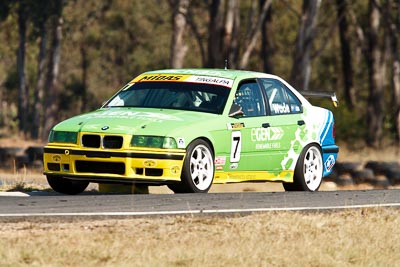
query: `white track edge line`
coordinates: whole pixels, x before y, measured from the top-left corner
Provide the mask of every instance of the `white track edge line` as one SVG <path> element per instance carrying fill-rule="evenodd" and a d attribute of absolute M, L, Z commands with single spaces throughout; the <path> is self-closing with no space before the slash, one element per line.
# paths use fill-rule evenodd
<path fill-rule="evenodd" d="M 385 203 L 383 204 L 376 204 L 354 205 L 338 206 L 306 207 L 298 207 L 276 208 L 263 208 L 241 209 L 223 209 L 219 210 L 215 209 L 211 210 L 197 210 L 175 211 L 164 211 L 142 212 L 103 212 L 61 213 L 20 213 L 0 214 L 0 217 L 25 217 L 44 216 L 48 217 L 53 216 L 139 216 L 162 215 L 173 215 L 196 214 L 202 214 L 235 213 L 263 212 L 274 211 L 288 211 L 327 210 L 349 209 L 368 208 L 391 207 L 399 207 L 400 203 Z"/>

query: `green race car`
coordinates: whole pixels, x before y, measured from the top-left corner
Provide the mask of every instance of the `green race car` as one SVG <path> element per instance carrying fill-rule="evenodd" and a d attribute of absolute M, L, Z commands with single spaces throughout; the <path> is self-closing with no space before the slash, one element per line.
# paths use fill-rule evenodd
<path fill-rule="evenodd" d="M 330 174 L 337 158 L 338 147 L 335 143 L 334 119 L 331 111 L 311 105 L 303 95 L 277 76 L 257 72 L 217 69 L 168 69 L 147 72 L 135 78 L 121 89 L 98 110 L 71 118 L 54 126 L 49 135 L 48 143 L 44 149 L 44 172 L 50 185 L 55 191 L 66 194 L 77 194 L 83 192 L 90 182 L 153 185 L 166 185 L 176 193 L 207 192 L 213 183 L 220 183 L 272 181 L 282 182 L 286 191 L 317 191 L 323 178 Z M 334 94 L 312 93 L 318 95 L 330 95 L 336 103 Z"/>

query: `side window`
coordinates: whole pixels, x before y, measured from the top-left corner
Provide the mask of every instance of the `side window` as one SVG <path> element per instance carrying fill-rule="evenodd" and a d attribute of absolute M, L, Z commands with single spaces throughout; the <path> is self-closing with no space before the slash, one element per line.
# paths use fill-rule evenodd
<path fill-rule="evenodd" d="M 287 93 L 289 101 L 290 109 L 291 109 L 291 113 L 301 113 L 302 111 L 302 107 L 301 103 L 297 97 L 288 89 L 287 88 Z"/>
<path fill-rule="evenodd" d="M 302 113 L 302 107 L 301 103 L 297 98 L 285 85 L 280 82 L 276 80 L 268 79 L 263 79 L 262 81 L 266 94 L 268 98 L 268 102 L 270 109 L 271 115 L 275 115 L 297 113 Z"/>
<path fill-rule="evenodd" d="M 261 90 L 256 81 L 249 81 L 239 85 L 239 87 L 236 93 L 234 104 L 240 106 L 243 112 L 245 117 L 265 116 L 265 109 L 263 97 Z"/>

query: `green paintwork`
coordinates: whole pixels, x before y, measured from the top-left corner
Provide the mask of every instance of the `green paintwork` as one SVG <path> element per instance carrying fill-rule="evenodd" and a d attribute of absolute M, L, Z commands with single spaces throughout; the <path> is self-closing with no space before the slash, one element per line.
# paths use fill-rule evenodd
<path fill-rule="evenodd" d="M 295 114 L 284 114 L 277 116 L 239 117 L 228 117 L 231 105 L 235 98 L 236 89 L 241 81 L 260 78 L 277 80 L 286 86 L 290 86 L 278 77 L 261 73 L 245 71 L 201 69 L 176 69 L 147 72 L 138 77 L 153 78 L 160 74 L 161 79 L 174 78 L 186 75 L 200 78 L 207 81 L 207 76 L 213 82 L 212 78 L 222 78 L 231 81 L 230 85 L 224 88 L 230 92 L 222 114 L 217 114 L 176 109 L 121 107 L 109 107 L 105 105 L 98 110 L 71 118 L 56 125 L 52 131 L 77 132 L 135 136 L 157 136 L 174 138 L 180 149 L 185 149 L 193 140 L 201 138 L 209 142 L 213 150 L 216 162 L 215 166 L 216 172 L 267 171 L 277 175 L 285 170 L 294 170 L 298 156 L 306 145 L 313 142 L 318 144 L 325 121 L 321 117 L 327 111 L 312 106 L 307 100 L 298 93 L 293 92 L 302 103 L 302 112 Z M 287 172 L 283 180 L 287 181 L 291 180 L 291 173 Z M 302 120 L 306 123 L 301 126 L 297 123 Z M 135 79 L 130 84 L 138 83 L 138 78 Z M 270 124 L 264 127 L 266 123 Z M 238 149 L 238 153 L 234 153 Z"/>

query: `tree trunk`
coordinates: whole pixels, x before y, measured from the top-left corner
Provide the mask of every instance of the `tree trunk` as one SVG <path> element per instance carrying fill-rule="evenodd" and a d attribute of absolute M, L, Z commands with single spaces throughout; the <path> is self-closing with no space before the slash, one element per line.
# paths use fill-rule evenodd
<path fill-rule="evenodd" d="M 61 52 L 62 28 L 62 24 L 61 11 L 60 14 L 55 16 L 52 20 L 51 26 L 52 28 L 52 41 L 49 53 L 50 57 L 47 74 L 46 81 L 46 87 L 45 114 L 45 118 L 42 137 L 46 139 L 51 129 L 55 124 L 58 118 L 57 116 L 59 107 L 58 99 L 59 93 L 58 77 L 59 73 L 59 68 Z"/>
<path fill-rule="evenodd" d="M 396 102 L 395 105 L 395 112 L 394 116 L 395 122 L 397 143 L 400 147 L 400 51 L 399 53 L 400 48 L 398 42 L 400 39 L 400 0 L 397 0 L 397 9 L 398 13 L 395 17 L 398 19 L 394 21 L 395 29 L 395 36 L 393 37 L 396 43 L 392 45 L 395 52 L 394 55 L 394 61 L 392 66 L 393 74 L 393 86 L 394 98 Z"/>
<path fill-rule="evenodd" d="M 26 5 L 24 1 L 20 1 L 20 4 L 18 10 L 18 23 L 19 41 L 19 45 L 17 57 L 18 81 L 18 112 L 19 130 L 26 134 L 27 128 L 28 101 L 28 95 L 25 74 L 25 52 L 26 36 L 27 18 L 28 14 Z"/>
<path fill-rule="evenodd" d="M 246 41 L 245 49 L 244 53 L 243 53 L 239 67 L 241 69 L 243 69 L 247 67 L 250 56 L 255 47 L 264 21 L 267 13 L 271 5 L 272 1 L 273 0 L 266 0 L 263 4 L 262 8 L 257 21 L 255 21 L 251 28 L 250 35 L 250 39 L 247 43 Z"/>
<path fill-rule="evenodd" d="M 222 68 L 227 59 L 228 67 L 234 68 L 238 65 L 237 60 L 239 52 L 239 24 L 240 20 L 239 7 L 239 0 L 212 0 L 209 11 L 210 16 L 208 46 L 208 58 L 206 66 L 213 68 Z"/>
<path fill-rule="evenodd" d="M 216 67 L 220 67 L 224 64 L 224 60 L 223 56 L 222 51 L 224 24 L 223 25 L 224 17 L 224 12 L 225 0 L 212 0 L 209 11 L 210 17 L 209 27 L 208 50 L 208 58 L 207 67 L 213 68 Z"/>
<path fill-rule="evenodd" d="M 339 21 L 339 33 L 341 48 L 342 67 L 344 84 L 344 93 L 347 104 L 348 103 L 350 110 L 353 110 L 356 102 L 356 94 L 355 89 L 353 85 L 353 74 L 352 57 L 350 43 L 350 34 L 348 28 L 348 24 L 346 16 L 347 8 L 347 0 L 337 0 L 336 3 L 337 12 L 337 16 Z"/>
<path fill-rule="evenodd" d="M 187 17 L 188 9 L 190 1 L 188 0 L 176 0 L 171 3 L 173 10 L 173 29 L 171 47 L 170 68 L 183 68 L 184 58 L 188 50 L 188 46 L 184 43 L 184 36 L 186 29 L 187 22 L 186 17 Z"/>
<path fill-rule="evenodd" d="M 262 22 L 262 26 L 261 33 L 262 35 L 261 40 L 262 44 L 261 49 L 261 54 L 263 61 L 263 71 L 266 73 L 273 73 L 274 71 L 272 63 L 273 49 L 272 26 L 272 8 L 271 6 L 268 10 L 264 19 Z M 260 6 L 263 6 L 266 1 L 267 0 L 260 0 Z"/>
<path fill-rule="evenodd" d="M 224 32 L 223 43 L 222 50 L 223 48 L 222 54 L 224 55 L 224 59 L 227 59 L 229 65 L 226 67 L 236 68 L 237 63 L 237 59 L 239 51 L 239 38 L 238 40 L 239 32 L 239 25 L 240 21 L 239 6 L 238 0 L 228 0 L 226 13 L 226 17 L 224 25 Z"/>
<path fill-rule="evenodd" d="M 80 45 L 81 63 L 82 74 L 81 78 L 82 88 L 82 94 L 81 92 L 82 97 L 82 101 L 80 109 L 81 113 L 85 112 L 87 111 L 88 97 L 88 82 L 87 84 L 88 74 L 87 76 L 89 65 L 89 59 L 88 59 L 86 46 L 84 42 L 83 41 Z"/>
<path fill-rule="evenodd" d="M 369 93 L 367 113 L 367 123 L 368 127 L 367 132 L 367 143 L 369 146 L 378 147 L 382 139 L 383 127 L 384 109 L 383 70 L 382 66 L 383 58 L 379 43 L 380 17 L 379 4 L 379 0 L 370 0 L 369 5 L 369 48 L 368 66 L 369 74 Z"/>
<path fill-rule="evenodd" d="M 352 10 L 350 6 L 349 5 L 348 12 L 350 16 L 352 26 L 355 28 L 355 35 L 352 40 L 355 40 L 355 48 L 353 53 L 355 66 L 359 66 L 360 65 L 363 58 L 368 58 L 368 49 L 367 40 L 366 42 L 367 37 L 365 35 L 364 30 L 361 26 L 357 19 L 355 12 Z M 357 72 L 357 69 L 354 70 Z"/>
<path fill-rule="evenodd" d="M 193 33 L 199 48 L 201 57 L 202 66 L 206 66 L 208 61 L 208 60 L 205 49 L 202 39 L 203 39 L 202 34 L 200 33 L 198 28 L 196 24 L 193 20 L 192 17 L 194 16 L 191 11 L 191 9 L 189 9 L 188 12 L 187 22 L 189 25 Z"/>
<path fill-rule="evenodd" d="M 386 27 L 388 31 L 389 44 L 389 48 L 391 56 L 391 83 L 392 93 L 393 99 L 391 104 L 392 108 L 392 116 L 394 123 L 395 137 L 397 145 L 400 145 L 400 55 L 399 51 L 398 38 L 400 38 L 400 1 L 396 2 L 398 13 L 392 14 L 392 9 L 395 5 L 392 0 L 387 0 L 385 7 L 385 17 Z"/>
<path fill-rule="evenodd" d="M 311 54 L 312 44 L 315 37 L 316 31 L 316 27 L 318 15 L 319 8 L 322 0 L 303 0 L 302 17 L 301 22 L 296 40 L 293 65 L 290 77 L 291 84 L 299 90 L 307 90 L 309 82 L 311 71 Z"/>
<path fill-rule="evenodd" d="M 31 130 L 31 137 L 34 139 L 40 138 L 42 122 L 43 106 L 43 95 L 45 79 L 45 63 L 46 51 L 47 37 L 47 33 L 44 23 L 41 28 L 41 33 L 39 45 L 38 64 L 37 82 L 34 93 L 34 103 L 33 118 L 33 122 Z"/>

